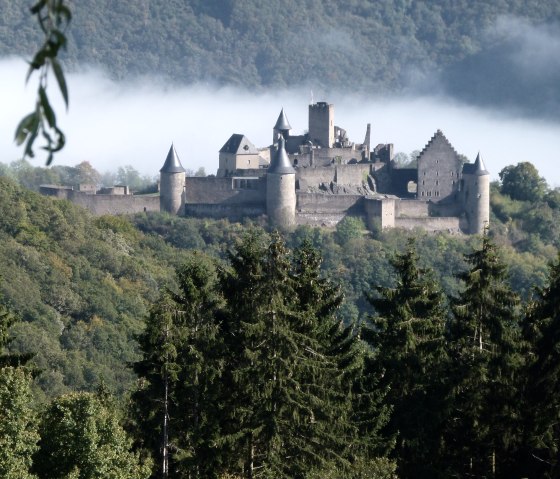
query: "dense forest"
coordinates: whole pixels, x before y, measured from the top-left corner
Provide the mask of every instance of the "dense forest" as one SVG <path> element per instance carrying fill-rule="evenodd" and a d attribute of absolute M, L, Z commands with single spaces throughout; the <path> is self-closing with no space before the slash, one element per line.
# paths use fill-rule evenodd
<path fill-rule="evenodd" d="M 557 465 L 556 322 L 560 202 L 558 190 L 550 188 L 530 163 L 508 166 L 492 186 L 492 225 L 486 238 L 394 230 L 367 232 L 361 218 L 348 217 L 333 230 L 301 227 L 282 237 L 267 230 L 264 219 L 237 223 L 153 214 L 96 217 L 68 202 L 47 198 L 19 185 L 16 180 L 66 174 L 69 179 L 96 172 L 83 164 L 72 167 L 35 167 L 19 162 L 3 166 L 0 178 L 0 344 L 4 345 L 0 378 L 0 401 L 6 406 L 0 448 L 0 467 L 3 477 L 53 477 L 94 478 L 103 470 L 120 478 L 160 477 L 164 463 L 171 477 L 354 477 L 358 478 L 487 476 L 506 477 L 554 477 Z M 73 442 L 71 455 L 63 448 Z"/>
<path fill-rule="evenodd" d="M 264 217 L 233 224 L 226 220 L 181 218 L 161 213 L 97 217 L 70 203 L 38 195 L 40 183 L 128 183 L 138 193 L 154 192 L 154 179 L 142 177 L 130 165 L 102 175 L 85 162 L 75 166 L 36 167 L 21 159 L 0 167 L 0 477 L 11 479 L 143 479 L 154 478 L 223 479 L 372 479 L 468 477 L 483 478 L 554 478 L 560 476 L 560 357 L 560 189 L 550 188 L 530 162 L 507 166 L 491 186 L 491 225 L 484 237 L 396 230 L 368 231 L 360 217 L 347 217 L 333 229 L 302 226 L 284 235 L 269 229 Z M 331 91 L 449 94 L 478 104 L 514 107 L 530 115 L 559 117 L 557 45 L 560 41 L 559 2 L 412 0 L 298 0 L 82 1 L 73 3 L 67 49 L 59 55 L 67 72 L 92 64 L 119 79 L 155 74 L 165 81 L 260 89 L 303 87 Z M 37 48 L 39 32 L 25 1 L 0 0 L 0 55 L 31 55 Z"/>
<path fill-rule="evenodd" d="M 154 75 L 172 83 L 199 83 L 264 89 L 294 87 L 312 88 L 319 94 L 327 94 L 333 90 L 383 94 L 389 92 L 409 93 L 448 94 L 475 104 L 514 107 L 530 114 L 558 117 L 560 100 L 556 86 L 560 80 L 560 70 L 556 56 L 560 33 L 560 6 L 557 1 L 481 0 L 472 1 L 360 0 L 270 0 L 264 3 L 256 0 L 208 0 L 166 1 L 130 0 L 115 2 L 82 0 L 71 4 L 73 19 L 67 32 L 68 46 L 62 56 L 64 66 L 70 70 L 87 66 L 100 67 L 115 78 L 127 79 L 133 76 Z M 24 0 L 2 0 L 0 4 L 0 55 L 31 55 L 39 45 L 39 30 Z"/>

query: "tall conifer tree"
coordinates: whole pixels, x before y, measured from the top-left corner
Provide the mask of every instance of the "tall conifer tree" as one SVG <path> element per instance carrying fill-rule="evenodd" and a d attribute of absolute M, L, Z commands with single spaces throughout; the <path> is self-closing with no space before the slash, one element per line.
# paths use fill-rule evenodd
<path fill-rule="evenodd" d="M 529 363 L 527 367 L 524 409 L 525 427 L 525 453 L 521 467 L 527 477 L 559 477 L 560 473 L 560 276 L 560 253 L 555 261 L 550 267 L 547 285 L 537 290 L 535 299 L 529 307 L 525 320 L 524 329 L 525 337 L 530 346 Z"/>
<path fill-rule="evenodd" d="M 330 444 L 343 454 L 348 463 L 348 468 L 344 473 L 345 477 L 355 477 L 360 467 L 369 468 L 373 462 L 386 455 L 390 449 L 391 441 L 384 437 L 382 430 L 389 418 L 389 408 L 383 404 L 386 392 L 380 385 L 378 371 L 372 368 L 372 358 L 368 348 L 359 337 L 357 324 L 343 324 L 334 314 L 344 299 L 340 289 L 321 274 L 321 255 L 311 244 L 310 240 L 304 240 L 301 246 L 294 251 L 294 268 L 299 309 L 308 319 L 303 323 L 313 325 L 313 330 L 308 330 L 319 341 L 322 353 L 332 361 L 332 367 L 315 380 L 329 394 L 328 399 L 331 403 L 331 416 L 340 418 L 338 424 L 330 423 L 327 427 L 332 436 Z M 334 470 L 341 474 L 340 465 L 334 463 Z"/>
<path fill-rule="evenodd" d="M 460 476 L 487 477 L 491 475 L 499 477 L 510 477 L 512 456 L 519 445 L 518 418 L 519 399 L 517 395 L 522 363 L 519 321 L 519 301 L 507 282 L 507 270 L 494 243 L 486 234 L 482 240 L 482 247 L 465 257 L 471 268 L 459 276 L 464 281 L 464 289 L 453 305 L 453 319 L 450 330 L 450 348 L 451 364 L 449 374 L 451 389 L 446 448 L 449 454 L 447 463 L 452 469 L 452 473 Z"/>
<path fill-rule="evenodd" d="M 211 260 L 200 254 L 194 254 L 177 270 L 178 292 L 167 292 L 151 312 L 146 329 L 139 342 L 145 358 L 135 365 L 135 370 L 145 382 L 143 386 L 134 396 L 142 435 L 145 439 L 146 445 L 158 459 L 157 463 L 158 475 L 173 477 L 178 473 L 183 477 L 213 477 L 220 459 L 216 445 L 219 430 L 220 392 L 220 379 L 223 360 L 223 352 L 216 311 L 220 306 L 220 298 L 216 291 L 216 272 Z"/>
<path fill-rule="evenodd" d="M 445 361 L 444 334 L 447 311 L 444 297 L 430 272 L 419 267 L 414 242 L 411 238 L 405 252 L 397 255 L 391 262 L 397 274 L 397 281 L 394 287 L 375 287 L 376 294 L 368 297 L 377 314 L 370 319 L 371 323 L 363 331 L 363 336 L 375 352 L 377 365 L 383 377 L 382 383 L 390 389 L 386 400 L 394 408 L 386 431 L 397 436 L 395 452 L 401 477 L 437 477 L 437 459 L 441 428 L 441 371 Z"/>
<path fill-rule="evenodd" d="M 343 388 L 344 379 L 341 373 L 338 354 L 334 350 L 330 334 L 336 325 L 333 315 L 341 299 L 338 289 L 322 279 L 319 272 L 320 258 L 308 247 L 301 248 L 293 259 L 279 235 L 273 234 L 271 241 L 257 233 L 245 239 L 230 256 L 231 268 L 223 276 L 223 290 L 227 305 L 227 322 L 233 360 L 227 376 L 231 386 L 230 419 L 228 439 L 236 456 L 244 458 L 237 469 L 246 477 L 301 478 L 311 471 L 335 467 L 340 469 L 348 465 L 345 442 L 353 437 L 353 427 L 349 424 L 348 391 Z"/>

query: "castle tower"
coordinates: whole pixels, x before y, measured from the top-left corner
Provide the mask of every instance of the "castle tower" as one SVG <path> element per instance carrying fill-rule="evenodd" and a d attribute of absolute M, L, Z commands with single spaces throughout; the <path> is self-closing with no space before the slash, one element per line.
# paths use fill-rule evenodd
<path fill-rule="evenodd" d="M 281 136 L 278 142 L 278 148 L 267 172 L 267 188 L 266 199 L 267 213 L 270 224 L 284 230 L 289 229 L 295 226 L 296 193 L 295 190 L 295 171 L 291 164 L 285 149 L 285 140 Z"/>
<path fill-rule="evenodd" d="M 482 234 L 485 227 L 489 224 L 490 210 L 490 176 L 479 153 L 474 164 L 465 164 L 463 168 L 463 194 L 465 210 L 468 221 L 470 234 Z"/>
<path fill-rule="evenodd" d="M 280 134 L 286 139 L 288 138 L 291 127 L 288 120 L 283 108 L 282 109 L 273 130 L 273 139 L 272 144 L 276 144 Z"/>
<path fill-rule="evenodd" d="M 308 132 L 310 141 L 315 145 L 321 146 L 323 148 L 332 148 L 335 142 L 334 125 L 334 105 L 323 102 L 317 102 L 319 103 L 309 105 L 309 128 Z"/>
<path fill-rule="evenodd" d="M 172 143 L 164 164 L 160 171 L 160 211 L 165 211 L 175 215 L 182 214 L 184 205 L 183 196 L 185 185 L 185 180 L 186 174 L 185 170 L 182 166 L 175 149 Z"/>

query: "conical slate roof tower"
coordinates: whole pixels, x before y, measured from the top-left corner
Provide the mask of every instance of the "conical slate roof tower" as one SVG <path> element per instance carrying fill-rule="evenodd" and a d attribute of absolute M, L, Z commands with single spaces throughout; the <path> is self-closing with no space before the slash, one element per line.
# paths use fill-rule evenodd
<path fill-rule="evenodd" d="M 165 211 L 171 214 L 179 215 L 183 215 L 184 203 L 183 194 L 185 186 L 186 173 L 180 161 L 173 144 L 172 144 L 163 166 L 160 170 L 160 210 Z"/>
<path fill-rule="evenodd" d="M 296 193 L 295 190 L 295 171 L 290 161 L 285 149 L 285 139 L 281 136 L 278 141 L 278 148 L 270 165 L 267 174 L 267 191 L 266 195 L 267 213 L 271 225 L 275 226 L 283 230 L 289 230 L 295 226 Z"/>

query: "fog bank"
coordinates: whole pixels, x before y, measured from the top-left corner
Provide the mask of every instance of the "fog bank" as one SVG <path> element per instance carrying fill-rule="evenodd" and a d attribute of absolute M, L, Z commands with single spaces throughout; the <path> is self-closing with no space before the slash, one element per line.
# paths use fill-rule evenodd
<path fill-rule="evenodd" d="M 243 133 L 257 146 L 266 146 L 272 141 L 272 128 L 283 106 L 296 135 L 307 129 L 307 108 L 312 92 L 300 90 L 281 91 L 259 94 L 237 89 L 170 85 L 148 78 L 118 83 L 113 82 L 97 70 L 68 75 L 71 108 L 66 113 L 53 82 L 49 92 L 56 109 L 59 125 L 67 136 L 67 144 L 63 151 L 55 156 L 55 164 L 73 165 L 87 160 L 99 171 L 115 171 L 120 166 L 131 165 L 143 174 L 155 176 L 162 165 L 170 145 L 174 143 L 184 167 L 194 170 L 204 166 L 207 173 L 215 173 L 218 165 L 218 152 L 232 133 Z M 560 170 L 556 167 L 560 159 L 560 123 L 523 118 L 495 110 L 477 108 L 442 97 L 432 96 L 388 97 L 359 97 L 343 92 L 323 98 L 320 92 L 314 92 L 314 100 L 335 103 L 335 124 L 346 129 L 351 141 L 363 142 L 367 122 L 372 124 L 372 146 L 381 143 L 394 143 L 395 152 L 421 150 L 437 129 L 441 129 L 459 153 L 473 160 L 479 150 L 495 180 L 503 167 L 523 161 L 531 161 L 552 186 L 560 185 Z M 9 163 L 21 157 L 23 149 L 15 146 L 13 136 L 16 125 L 22 117 L 33 109 L 35 86 L 32 81 L 25 87 L 26 63 L 21 59 L 0 59 L 0 105 L 0 162 Z M 43 166 L 46 156 L 37 149 L 37 156 L 32 162 L 38 166 Z"/>

